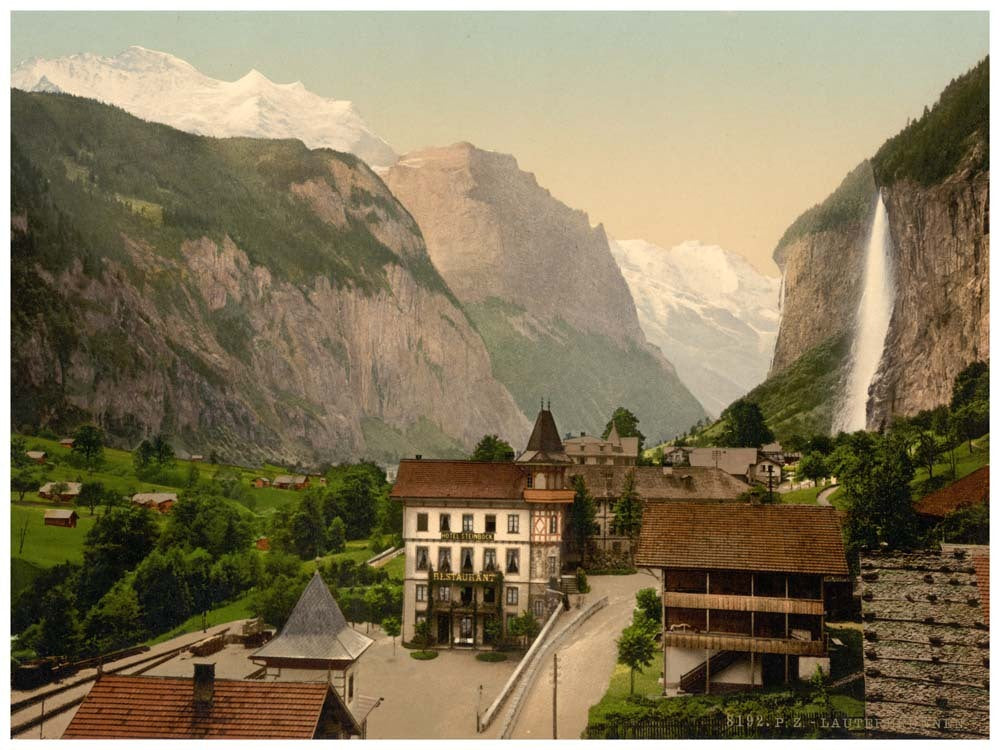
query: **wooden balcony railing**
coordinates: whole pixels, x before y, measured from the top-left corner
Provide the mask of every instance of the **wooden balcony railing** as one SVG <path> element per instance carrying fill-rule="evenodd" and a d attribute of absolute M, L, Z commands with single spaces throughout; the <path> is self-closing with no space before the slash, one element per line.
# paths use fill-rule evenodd
<path fill-rule="evenodd" d="M 668 631 L 663 634 L 663 646 L 696 649 L 708 649 L 720 651 L 733 651 L 814 656 L 824 656 L 827 651 L 826 639 L 807 641 L 789 638 L 765 637 L 756 637 L 731 633 Z"/>
<path fill-rule="evenodd" d="M 664 605 L 670 607 L 696 609 L 707 609 L 752 612 L 761 612 L 785 614 L 824 615 L 824 604 L 822 600 L 800 599 L 777 597 L 671 592 L 667 591 L 663 596 Z"/>

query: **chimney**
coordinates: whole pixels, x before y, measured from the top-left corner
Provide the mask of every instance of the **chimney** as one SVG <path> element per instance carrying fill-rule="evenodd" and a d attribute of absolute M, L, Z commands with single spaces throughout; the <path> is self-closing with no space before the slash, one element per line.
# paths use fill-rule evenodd
<path fill-rule="evenodd" d="M 415 460 L 421 460 L 422 458 L 422 454 L 416 454 L 415 458 L 417 459 Z"/>
<path fill-rule="evenodd" d="M 210 710 L 213 703 L 215 671 L 215 663 L 194 664 L 194 684 L 193 697 L 194 705 L 196 710 Z"/>
<path fill-rule="evenodd" d="M 581 431 L 581 437 L 585 437 L 586 435 L 586 431 Z"/>

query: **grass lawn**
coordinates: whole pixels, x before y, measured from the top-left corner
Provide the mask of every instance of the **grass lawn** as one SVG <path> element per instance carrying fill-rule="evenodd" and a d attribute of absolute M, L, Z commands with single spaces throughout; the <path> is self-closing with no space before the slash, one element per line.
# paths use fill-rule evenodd
<path fill-rule="evenodd" d="M 33 505 L 11 505 L 11 548 L 12 560 L 19 559 L 40 568 L 47 568 L 65 562 L 81 562 L 84 539 L 95 520 L 86 508 L 76 509 L 79 516 L 77 528 L 70 528 L 44 525 L 44 516 L 46 508 L 59 507 L 64 508 L 73 507 L 69 504 L 57 505 L 51 504 L 46 507 Z M 28 530 L 22 554 L 18 554 L 19 543 L 18 538 L 19 531 L 26 520 L 28 524 Z"/>
<path fill-rule="evenodd" d="M 817 502 L 817 497 L 819 493 L 826 489 L 828 485 L 820 485 L 822 486 L 813 487 L 782 493 L 775 493 L 781 503 L 790 504 L 810 504 L 815 505 Z"/>
<path fill-rule="evenodd" d="M 589 709 L 588 718 L 590 724 L 603 721 L 606 714 L 610 712 L 626 713 L 634 706 L 626 701 L 629 695 L 630 671 L 628 667 L 616 663 L 607 691 L 600 701 Z M 635 695 L 657 699 L 662 695 L 662 687 L 658 681 L 662 667 L 662 654 L 658 652 L 657 657 L 649 667 L 635 674 Z"/>
<path fill-rule="evenodd" d="M 216 625 L 242 619 L 250 618 L 252 614 L 250 610 L 251 593 L 208 612 L 205 622 L 207 627 L 212 627 Z M 152 646 L 184 634 L 191 633 L 201 630 L 203 623 L 201 613 L 190 617 L 182 624 L 145 642 L 148 645 Z"/>
<path fill-rule="evenodd" d="M 399 555 L 381 568 L 386 571 L 390 579 L 401 582 L 404 578 L 405 574 L 405 555 Z"/>
<path fill-rule="evenodd" d="M 352 560 L 357 563 L 362 564 L 376 554 L 371 551 L 371 543 L 369 539 L 363 539 L 359 540 L 353 540 L 346 543 L 345 551 L 321 557 L 321 562 L 335 561 L 340 562 L 344 560 Z M 303 563 L 304 569 L 310 574 L 315 570 L 316 566 L 315 560 L 310 560 Z"/>

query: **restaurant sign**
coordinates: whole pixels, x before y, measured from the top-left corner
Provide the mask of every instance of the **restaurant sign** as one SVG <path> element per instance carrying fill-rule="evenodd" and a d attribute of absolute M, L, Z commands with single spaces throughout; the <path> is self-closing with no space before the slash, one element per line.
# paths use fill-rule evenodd
<path fill-rule="evenodd" d="M 481 572 L 479 573 L 434 573 L 433 577 L 435 582 L 442 581 L 469 582 L 477 583 L 478 582 L 492 582 L 497 580 L 497 573 L 492 573 Z"/>

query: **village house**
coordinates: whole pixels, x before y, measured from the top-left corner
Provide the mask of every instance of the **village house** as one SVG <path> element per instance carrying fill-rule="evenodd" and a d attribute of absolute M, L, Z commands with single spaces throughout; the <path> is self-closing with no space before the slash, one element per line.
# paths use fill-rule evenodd
<path fill-rule="evenodd" d="M 271 480 L 265 477 L 256 477 L 251 480 L 251 485 L 257 488 L 262 488 L 271 486 Z"/>
<path fill-rule="evenodd" d="M 66 509 L 51 509 L 45 511 L 44 521 L 44 525 L 53 526 L 76 528 L 79 516 L 75 511 Z"/>
<path fill-rule="evenodd" d="M 81 492 L 82 484 L 77 482 L 47 482 L 39 488 L 38 493 L 41 498 L 52 500 L 70 501 L 76 499 Z"/>
<path fill-rule="evenodd" d="M 665 451 L 663 455 L 663 464 L 676 467 L 690 466 L 689 457 L 689 452 L 694 449 L 684 446 L 671 448 Z"/>
<path fill-rule="evenodd" d="M 886 553 L 869 552 L 861 556 L 861 589 L 866 721 L 877 728 L 877 736 L 902 738 L 985 739 L 989 738 L 989 546 L 942 544 L 940 552 Z"/>
<path fill-rule="evenodd" d="M 200 454 L 195 454 L 191 455 L 189 460 L 192 462 L 200 462 L 204 461 L 204 456 Z"/>
<path fill-rule="evenodd" d="M 194 663 L 194 678 L 101 674 L 80 705 L 62 736 L 66 739 L 221 739 L 244 740 L 345 739 L 364 735 L 364 728 L 355 720 L 337 691 L 324 679 L 307 682 L 216 679 L 214 664 Z"/>
<path fill-rule="evenodd" d="M 304 475 L 278 475 L 271 482 L 271 486 L 280 489 L 286 489 L 301 490 L 309 486 L 309 478 Z"/>
<path fill-rule="evenodd" d="M 647 504 L 636 559 L 637 566 L 660 569 L 664 614 L 662 632 L 664 694 L 707 693 L 809 679 L 818 668 L 830 673 L 825 617 L 830 586 L 849 586 L 848 570 L 838 517 L 833 509 L 815 506 L 663 502 Z"/>
<path fill-rule="evenodd" d="M 589 436 L 584 432 L 578 437 L 567 437 L 563 442 L 566 455 L 575 463 L 580 465 L 627 466 L 633 466 L 637 463 L 639 451 L 639 437 L 620 437 L 616 427 L 612 425 L 608 438 L 604 439 L 594 436 Z"/>
<path fill-rule="evenodd" d="M 511 619 L 528 610 L 541 620 L 561 602 L 560 581 L 567 508 L 574 496 L 565 479 L 565 469 L 570 465 L 550 411 L 541 410 L 526 449 L 515 463 L 441 460 L 401 460 L 391 498 L 403 504 L 403 532 L 405 552 L 403 639 L 412 641 L 417 621 L 428 620 L 436 645 L 478 647 L 489 643 L 487 623 L 498 618 L 501 631 L 505 633 Z"/>
<path fill-rule="evenodd" d="M 177 493 L 138 493 L 132 496 L 131 500 L 132 504 L 142 506 L 161 513 L 168 513 L 177 502 Z"/>
<path fill-rule="evenodd" d="M 44 464 L 47 459 L 47 453 L 44 451 L 26 451 L 26 456 L 33 462 L 37 464 Z"/>
<path fill-rule="evenodd" d="M 643 502 L 669 500 L 736 501 L 747 489 L 746 485 L 720 469 L 710 468 L 623 466 L 608 467 L 577 465 L 566 469 L 567 484 L 571 487 L 575 477 L 582 476 L 588 491 L 594 501 L 596 514 L 595 527 L 590 543 L 595 548 L 608 553 L 628 552 L 630 540 L 615 531 L 615 507 L 623 494 L 626 477 L 631 473 L 634 478 L 634 489 Z"/>
<path fill-rule="evenodd" d="M 319 572 L 315 571 L 288 619 L 278 635 L 251 655 L 250 660 L 266 669 L 261 679 L 282 679 L 282 671 L 318 670 L 328 677 L 330 683 L 364 736 L 367 716 L 378 703 L 378 699 L 360 695 L 357 661 L 375 641 L 350 627 Z"/>
<path fill-rule="evenodd" d="M 688 463 L 691 467 L 716 467 L 747 483 L 756 482 L 767 485 L 770 475 L 774 487 L 781 483 L 782 464 L 754 448 L 708 447 L 687 449 Z"/>

